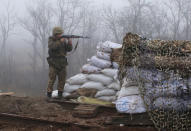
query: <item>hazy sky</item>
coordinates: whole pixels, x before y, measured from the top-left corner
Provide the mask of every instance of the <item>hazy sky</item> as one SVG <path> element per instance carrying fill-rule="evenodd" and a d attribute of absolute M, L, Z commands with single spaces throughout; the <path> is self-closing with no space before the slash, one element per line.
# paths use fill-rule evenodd
<path fill-rule="evenodd" d="M 15 7 L 16 11 L 19 14 L 17 15 L 22 15 L 25 11 L 25 5 L 29 3 L 32 3 L 37 0 L 0 0 L 0 10 L 2 14 L 2 8 L 5 4 L 6 3 L 9 1 L 11 4 L 12 5 Z M 120 8 L 126 6 L 127 6 L 127 2 L 128 0 L 89 0 L 90 2 L 92 1 L 92 5 L 94 3 L 95 5 L 99 7 L 104 5 L 105 6 L 111 6 L 115 8 Z M 158 3 L 159 6 L 160 4 L 160 2 L 165 1 L 167 0 L 156 0 L 153 2 L 157 3 Z M 152 2 L 154 1 L 152 0 L 147 0 L 145 1 Z M 56 0 L 49 0 L 53 2 Z"/>
<path fill-rule="evenodd" d="M 23 12 L 24 14 L 25 4 L 29 4 L 27 3 L 32 2 L 36 0 L 0 0 L 0 7 L 3 7 L 5 4 L 6 3 L 9 1 L 11 4 L 12 5 L 14 6 L 17 12 L 22 14 Z M 107 5 L 105 6 L 111 5 L 111 6 L 116 8 L 117 6 L 117 8 L 123 6 L 124 6 L 125 1 L 123 0 L 89 0 L 90 2 L 92 1 L 92 3 L 96 3 L 94 4 L 98 6 Z M 54 1 L 56 0 L 52 0 L 50 1 Z"/>

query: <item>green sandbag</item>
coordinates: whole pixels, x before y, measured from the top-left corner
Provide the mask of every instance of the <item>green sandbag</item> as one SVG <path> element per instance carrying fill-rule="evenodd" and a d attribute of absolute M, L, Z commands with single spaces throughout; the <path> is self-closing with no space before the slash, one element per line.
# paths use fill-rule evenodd
<path fill-rule="evenodd" d="M 111 102 L 108 102 L 100 100 L 94 98 L 84 97 L 86 96 L 81 96 L 76 100 L 79 102 L 85 104 L 91 104 L 96 105 L 109 106 L 113 106 L 115 105 Z"/>

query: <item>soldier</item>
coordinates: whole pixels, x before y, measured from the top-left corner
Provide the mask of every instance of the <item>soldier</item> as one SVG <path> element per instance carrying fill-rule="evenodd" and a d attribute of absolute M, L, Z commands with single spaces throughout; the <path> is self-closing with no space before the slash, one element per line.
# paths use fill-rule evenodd
<path fill-rule="evenodd" d="M 49 56 L 47 59 L 49 66 L 49 78 L 47 92 L 47 97 L 50 98 L 51 98 L 53 89 L 53 86 L 57 76 L 58 76 L 58 98 L 62 98 L 63 89 L 65 85 L 66 73 L 67 60 L 66 56 L 68 51 L 69 52 L 72 51 L 72 47 L 73 48 L 71 39 L 67 39 L 61 38 L 61 36 L 63 33 L 63 31 L 61 27 L 55 27 L 53 30 L 53 36 L 50 36 L 49 38 L 48 45 L 49 51 L 48 49 Z"/>

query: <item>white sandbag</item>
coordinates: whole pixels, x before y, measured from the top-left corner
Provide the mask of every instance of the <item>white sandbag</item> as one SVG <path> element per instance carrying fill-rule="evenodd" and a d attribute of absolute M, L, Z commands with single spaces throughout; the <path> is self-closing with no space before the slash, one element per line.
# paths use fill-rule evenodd
<path fill-rule="evenodd" d="M 71 85 L 81 85 L 85 83 L 86 81 L 87 83 L 86 74 L 78 74 L 74 76 L 68 79 L 69 80 L 65 81 Z"/>
<path fill-rule="evenodd" d="M 118 73 L 118 70 L 116 74 L 114 77 L 113 77 L 115 81 L 119 81 Z M 120 83 L 121 82 L 119 82 L 119 83 Z"/>
<path fill-rule="evenodd" d="M 119 64 L 116 62 L 112 62 L 112 66 L 114 69 L 118 69 L 119 68 Z"/>
<path fill-rule="evenodd" d="M 100 96 L 102 97 L 98 97 L 97 99 L 105 101 L 107 101 L 111 102 L 116 100 L 116 96 Z"/>
<path fill-rule="evenodd" d="M 99 59 L 98 57 L 94 56 L 92 56 L 90 60 L 90 64 L 91 64 L 99 68 L 103 68 L 101 69 L 106 68 L 112 67 L 111 66 L 111 62 L 107 60 Z"/>
<path fill-rule="evenodd" d="M 104 85 L 108 85 L 112 83 L 113 79 L 109 77 L 102 74 L 89 74 L 91 75 L 87 75 L 87 79 L 93 81 L 102 83 Z"/>
<path fill-rule="evenodd" d="M 188 83 L 190 89 L 191 87 L 191 76 L 188 80 Z"/>
<path fill-rule="evenodd" d="M 135 86 L 131 86 L 133 87 L 124 88 L 126 87 L 121 88 L 118 98 L 119 99 L 123 97 L 134 95 L 139 95 L 140 93 L 139 92 L 139 88 Z"/>
<path fill-rule="evenodd" d="M 120 91 L 117 91 L 116 94 L 117 99 L 118 98 Z"/>
<path fill-rule="evenodd" d="M 116 103 L 116 108 L 118 112 L 123 113 L 132 113 L 130 114 L 137 113 L 141 113 L 146 112 L 146 109 L 143 102 L 142 98 L 138 95 L 132 95 L 134 96 L 129 96 L 123 97 L 117 100 Z"/>
<path fill-rule="evenodd" d="M 136 82 L 129 79 L 125 77 L 123 80 L 123 82 L 122 87 L 127 88 L 133 86 L 138 86 L 138 82 L 137 84 Z"/>
<path fill-rule="evenodd" d="M 58 97 L 58 90 L 54 90 L 52 93 L 52 98 L 54 98 Z M 72 94 L 65 92 L 64 91 L 63 96 L 64 98 Z"/>
<path fill-rule="evenodd" d="M 121 44 L 115 43 L 108 41 L 107 41 L 103 43 L 99 43 L 97 47 L 97 48 L 99 51 L 108 52 L 112 52 L 112 49 L 116 48 L 120 48 L 123 46 Z"/>
<path fill-rule="evenodd" d="M 102 96 L 112 96 L 116 94 L 116 90 L 115 92 L 113 89 L 103 89 L 105 90 L 98 91 L 95 96 L 96 98 Z"/>
<path fill-rule="evenodd" d="M 119 91 L 120 89 L 120 84 L 116 82 L 111 83 L 108 87 L 110 89 L 115 89 L 113 90 Z"/>
<path fill-rule="evenodd" d="M 72 85 L 66 84 L 64 88 L 64 92 L 71 93 L 74 91 L 78 90 L 81 86 L 82 85 Z"/>
<path fill-rule="evenodd" d="M 83 66 L 82 69 L 82 73 L 88 73 L 86 74 L 94 73 L 98 73 L 102 70 L 101 69 L 95 66 L 88 64 L 87 64 Z"/>
<path fill-rule="evenodd" d="M 104 69 L 101 71 L 104 75 L 114 78 L 114 75 L 115 77 L 118 73 L 118 70 L 116 69 L 115 69 L 108 68 Z"/>
<path fill-rule="evenodd" d="M 110 54 L 108 53 L 103 52 L 99 51 L 97 51 L 97 57 L 102 59 L 110 61 L 111 59 L 110 58 Z"/>
<path fill-rule="evenodd" d="M 64 98 L 71 95 L 70 93 L 66 92 L 64 92 L 63 95 Z"/>
<path fill-rule="evenodd" d="M 91 89 L 104 90 L 105 88 L 102 83 L 90 81 L 91 82 L 87 82 L 82 85 L 81 88 L 87 88 Z"/>
<path fill-rule="evenodd" d="M 101 51 L 101 49 L 100 44 L 101 46 L 103 42 L 99 42 L 96 47 L 97 51 Z"/>

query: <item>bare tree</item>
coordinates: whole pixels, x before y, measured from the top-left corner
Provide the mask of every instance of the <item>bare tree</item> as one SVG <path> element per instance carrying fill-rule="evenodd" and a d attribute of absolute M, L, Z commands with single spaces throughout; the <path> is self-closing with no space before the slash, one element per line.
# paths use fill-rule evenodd
<path fill-rule="evenodd" d="M 104 22 L 105 27 L 112 32 L 113 35 L 116 41 L 116 42 L 120 43 L 122 41 L 120 40 L 121 36 L 120 38 L 121 34 L 119 24 L 119 12 L 118 12 L 114 9 L 110 7 L 108 7 L 104 9 L 102 15 Z"/>
<path fill-rule="evenodd" d="M 4 85 L 6 87 L 9 85 L 7 84 L 12 84 L 11 78 L 13 78 L 9 76 L 13 76 L 13 67 L 14 63 L 13 54 L 9 52 L 8 54 L 7 50 L 8 51 L 7 47 L 8 41 L 11 35 L 13 35 L 16 22 L 15 23 L 15 19 L 14 8 L 10 5 L 9 1 L 5 6 L 5 13 L 0 15 L 0 34 L 1 38 L 0 47 L 0 77 L 1 79 L 0 83 Z"/>
<path fill-rule="evenodd" d="M 149 32 L 153 30 L 149 30 L 148 26 L 152 26 L 151 19 L 153 11 L 153 5 L 149 2 L 144 1 L 146 0 L 128 0 L 129 6 L 125 7 L 122 12 L 121 20 L 121 26 L 124 26 L 125 31 L 136 33 L 142 34 L 143 35 L 147 34 L 151 34 L 151 32 Z"/>
<path fill-rule="evenodd" d="M 75 31 L 80 28 L 79 27 L 81 23 L 82 17 L 82 9 L 84 5 L 84 2 L 81 0 L 57 0 L 57 4 L 55 12 L 55 15 L 57 15 L 58 23 L 58 25 L 62 27 L 63 28 L 65 33 L 67 34 L 71 34 L 75 32 Z"/>
<path fill-rule="evenodd" d="M 182 2 L 184 2 L 183 6 L 185 7 L 182 8 L 182 12 L 181 12 L 184 19 L 183 18 L 184 22 L 183 33 L 182 34 L 184 35 L 183 39 L 190 40 L 191 40 L 189 36 L 190 36 L 191 32 L 191 26 L 190 28 L 191 24 L 191 15 L 190 17 L 191 10 L 190 5 L 191 7 L 191 1 L 189 0 L 185 0 Z"/>
<path fill-rule="evenodd" d="M 146 0 L 128 0 L 128 6 L 123 8 L 120 10 L 116 10 L 109 7 L 103 11 L 103 16 L 105 27 L 109 28 L 108 32 L 109 34 L 109 30 L 113 35 L 116 40 L 116 42 L 121 43 L 122 39 L 122 37 L 126 34 L 124 33 L 131 32 L 136 33 L 147 36 L 152 37 L 153 31 L 151 27 L 152 26 L 154 26 L 153 23 L 152 19 L 154 10 L 153 11 L 153 6 L 150 2 L 146 2 Z"/>
<path fill-rule="evenodd" d="M 77 50 L 75 52 L 68 56 L 69 59 L 68 60 L 70 65 L 69 67 L 68 76 L 74 75 L 75 73 L 79 72 L 80 67 L 86 62 L 87 57 L 92 55 L 93 48 L 94 42 L 93 38 L 96 31 L 97 24 L 95 24 L 97 20 L 95 19 L 97 18 L 93 12 L 94 11 L 90 11 L 90 8 L 87 8 L 91 5 L 90 4 L 88 1 L 76 0 L 57 0 L 57 5 L 55 11 L 54 10 L 56 17 L 57 15 L 57 22 L 56 23 L 64 29 L 64 33 L 67 34 L 78 34 L 91 37 L 91 40 L 79 40 L 79 45 Z M 74 45 L 75 47 L 75 44 L 78 40 L 73 40 Z"/>
<path fill-rule="evenodd" d="M 15 26 L 16 22 L 15 24 L 15 14 L 13 14 L 14 10 L 12 6 L 11 6 L 9 2 L 8 2 L 6 6 L 5 7 L 5 13 L 1 15 L 0 23 L 0 27 L 1 41 L 1 46 L 0 55 L 6 57 L 7 39 L 8 40 L 9 38 L 13 33 Z"/>
<path fill-rule="evenodd" d="M 32 41 L 30 40 L 24 39 L 24 43 L 25 42 L 31 46 L 32 48 L 32 53 L 28 53 L 29 58 L 32 60 L 31 63 L 32 68 L 33 76 L 36 77 L 37 67 L 37 62 L 40 57 L 40 60 L 42 60 L 42 57 L 39 51 L 41 51 L 38 48 L 39 43 L 38 38 L 38 29 L 37 29 L 38 27 L 36 22 L 32 22 L 36 19 L 30 19 L 30 22 L 28 19 L 30 18 L 19 18 L 19 22 L 22 28 L 28 32 L 32 37 Z"/>
<path fill-rule="evenodd" d="M 31 22 L 30 25 L 33 27 L 28 27 L 30 26 L 25 24 L 25 29 L 26 29 L 31 33 L 34 38 L 33 43 L 33 48 L 36 54 L 37 52 L 42 62 L 43 71 L 45 71 L 46 63 L 47 50 L 48 38 L 50 36 L 51 32 L 51 24 L 53 16 L 52 12 L 52 8 L 50 4 L 47 0 L 38 0 L 37 3 L 36 7 L 31 5 L 27 10 L 28 14 L 29 15 L 27 19 L 29 20 L 30 18 Z M 36 47 L 37 40 L 39 41 L 42 48 L 42 51 L 38 51 L 41 52 L 43 53 L 38 53 Z"/>
<path fill-rule="evenodd" d="M 184 0 L 170 0 L 170 3 L 165 3 L 166 7 L 170 10 L 170 16 L 168 17 L 169 21 L 169 26 L 171 27 L 172 39 L 177 39 L 181 37 L 178 37 L 180 32 L 181 32 L 180 27 L 182 20 L 182 13 L 181 13 L 183 9 L 183 4 Z"/>
<path fill-rule="evenodd" d="M 27 13 L 25 17 L 19 19 L 20 24 L 22 28 L 28 32 L 32 37 L 32 40 L 30 37 L 23 40 L 28 44 L 31 45 L 32 49 L 32 53 L 28 53 L 29 58 L 31 61 L 32 72 L 30 74 L 31 81 L 30 79 L 29 87 L 40 87 L 38 86 L 44 87 L 46 86 L 47 76 L 47 69 L 46 67 L 47 63 L 46 61 L 48 45 L 48 38 L 51 34 L 52 26 L 53 12 L 52 5 L 46 0 L 36 0 L 34 5 L 34 3 L 27 6 Z M 39 64 L 40 61 L 41 65 L 41 68 L 37 68 Z"/>
<path fill-rule="evenodd" d="M 162 10 L 161 10 L 155 6 L 155 10 L 156 10 L 158 11 L 153 11 L 151 15 L 149 20 L 150 22 L 150 30 L 152 30 L 152 34 L 153 38 L 162 39 L 169 39 L 168 36 L 168 20 L 167 16 L 168 17 L 166 12 Z"/>
<path fill-rule="evenodd" d="M 92 39 L 87 39 L 79 40 L 79 44 L 78 48 L 75 53 L 70 56 L 69 57 L 69 62 L 74 66 L 69 66 L 69 71 L 72 71 L 72 74 L 79 72 L 80 67 L 86 63 L 87 63 L 87 58 L 92 57 L 90 56 L 95 55 L 96 51 L 94 50 L 96 47 L 97 42 L 98 44 L 98 36 L 97 31 L 99 27 L 98 26 L 100 22 L 101 21 L 97 21 L 98 19 L 98 18 L 94 12 L 91 10 L 86 8 L 89 6 L 85 5 L 83 10 L 82 21 L 80 28 L 79 26 L 78 29 L 81 33 L 82 31 L 81 35 L 86 36 L 88 36 Z"/>

